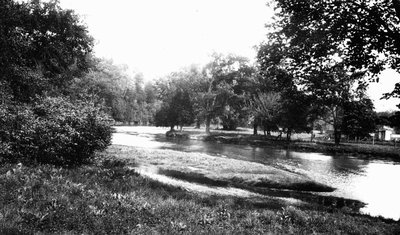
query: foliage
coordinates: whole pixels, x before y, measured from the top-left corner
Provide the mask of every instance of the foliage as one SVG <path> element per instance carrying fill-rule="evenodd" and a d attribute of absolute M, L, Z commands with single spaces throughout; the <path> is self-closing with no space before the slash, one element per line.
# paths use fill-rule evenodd
<path fill-rule="evenodd" d="M 60 9 L 57 1 L 44 2 L 38 1 L 26 2 L 22 1 L 4 0 L 0 0 L 0 48 L 2 48 L 0 54 L 0 81 L 10 88 L 10 93 L 14 99 L 24 102 L 28 102 L 35 96 L 50 92 L 57 93 L 64 90 L 73 77 L 80 76 L 89 67 L 86 58 L 88 54 L 92 49 L 92 39 L 88 34 L 86 28 L 80 21 L 73 11 Z"/>
<path fill-rule="evenodd" d="M 335 143 L 339 145 L 343 127 L 346 128 L 346 133 L 349 133 L 349 129 L 366 128 L 362 131 L 360 130 L 356 132 L 368 133 L 372 129 L 367 125 L 359 125 L 356 122 L 350 122 L 350 116 L 346 119 L 346 123 L 343 125 L 343 118 L 347 115 L 351 115 L 351 109 L 345 110 L 345 107 L 356 106 L 357 100 L 363 99 L 367 84 L 364 79 L 365 72 L 355 70 L 351 65 L 345 63 L 339 54 L 335 56 L 327 56 L 322 59 L 314 57 L 308 56 L 308 48 L 295 46 L 291 35 L 287 35 L 285 30 L 289 30 L 288 22 L 283 20 L 290 16 L 277 14 L 283 18 L 272 27 L 277 27 L 276 31 L 269 35 L 270 41 L 261 46 L 258 55 L 262 75 L 268 80 L 273 89 L 280 91 L 286 102 L 283 106 L 286 110 L 284 111 L 281 119 L 288 134 L 293 130 L 308 131 L 315 119 L 323 119 L 323 121 L 333 126 L 335 139 Z M 310 61 L 306 60 L 307 57 Z"/>
<path fill-rule="evenodd" d="M 262 86 L 261 92 L 279 92 L 281 98 L 279 101 L 281 108 L 274 118 L 277 122 L 272 125 L 281 127 L 286 132 L 288 141 L 290 139 L 292 132 L 302 132 L 310 130 L 310 124 L 315 120 L 317 109 L 312 105 L 313 101 L 311 97 L 310 92 L 306 90 L 308 86 L 302 79 L 295 74 L 287 57 L 287 50 L 283 44 L 279 41 L 272 41 L 261 46 L 258 52 L 258 61 L 260 64 L 260 75 L 259 82 Z"/>
<path fill-rule="evenodd" d="M 199 100 L 200 81 L 202 80 L 202 75 L 199 67 L 194 65 L 184 68 L 176 72 L 174 72 L 156 82 L 155 86 L 157 97 L 163 102 L 162 107 L 157 113 L 155 119 L 158 126 L 168 126 L 172 128 L 173 125 L 178 125 L 182 126 L 192 124 L 195 120 L 199 126 L 200 125 L 201 115 Z"/>
<path fill-rule="evenodd" d="M 376 125 L 387 126 L 392 126 L 391 120 L 391 116 L 395 114 L 394 112 L 389 112 L 385 111 L 387 112 L 380 112 L 376 113 L 376 119 L 375 121 Z"/>
<path fill-rule="evenodd" d="M 398 132 L 399 130 L 400 132 L 400 111 L 395 112 L 390 118 L 391 124 L 391 126 L 396 128 Z"/>
<path fill-rule="evenodd" d="M 270 132 L 278 129 L 279 117 L 282 108 L 281 105 L 281 98 L 279 94 L 280 93 L 271 92 L 267 93 L 259 93 L 255 94 L 250 102 L 250 108 L 253 113 L 254 117 L 255 131 L 258 125 L 263 125 L 265 133 L 266 131 L 270 136 Z M 253 133 L 257 135 L 257 132 Z"/>
<path fill-rule="evenodd" d="M 349 107 L 356 107 L 366 103 L 369 99 L 365 97 L 366 85 L 360 81 L 360 74 L 356 73 L 351 73 L 345 70 L 347 68 L 342 64 L 338 64 L 318 71 L 314 70 L 307 79 L 304 79 L 305 88 L 312 96 L 316 105 L 318 106 L 324 117 L 324 121 L 333 126 L 334 130 L 335 143 L 339 144 L 343 129 L 345 133 L 350 134 L 350 129 L 359 129 L 357 133 L 367 133 L 371 132 L 371 128 L 369 125 L 373 125 L 373 122 L 366 125 L 358 125 L 358 123 L 350 121 L 353 110 Z M 362 114 L 367 115 L 367 112 L 372 112 L 373 107 L 371 102 L 369 106 L 359 110 L 359 112 L 366 112 Z M 365 130 L 360 130 L 361 126 L 365 128 Z M 345 124 L 344 121 L 344 117 L 347 117 Z M 356 100 L 362 100 L 359 102 Z M 356 133 L 351 133 L 352 135 Z"/>
<path fill-rule="evenodd" d="M 243 119 L 247 118 L 245 106 L 246 106 L 247 100 L 246 94 L 249 90 L 253 74 L 254 75 L 255 71 L 254 67 L 250 65 L 248 60 L 243 57 L 232 55 L 225 56 L 221 54 L 214 54 L 211 61 L 203 68 L 203 78 L 200 82 L 198 93 L 200 97 L 199 100 L 201 112 L 204 116 L 206 121 L 206 132 L 209 133 L 209 129 L 212 118 L 220 117 L 223 122 L 222 124 L 228 129 L 235 129 L 238 123 Z"/>
<path fill-rule="evenodd" d="M 190 98 L 188 91 L 177 90 L 171 98 L 170 100 L 165 101 L 162 105 L 160 110 L 156 113 L 155 118 L 155 122 L 156 126 L 164 126 L 171 127 L 171 130 L 177 125 L 181 126 L 193 124 L 194 120 L 194 116 L 193 105 Z"/>
<path fill-rule="evenodd" d="M 110 119 L 100 108 L 88 101 L 77 101 L 72 103 L 66 98 L 55 98 L 48 97 L 39 99 L 33 105 L 1 105 L 0 112 L 0 142 L 2 146 L 0 153 L 1 156 L 9 161 L 37 162 L 61 165 L 71 165 L 84 163 L 90 160 L 95 151 L 106 149 L 110 144 L 112 131 L 110 125 Z"/>
<path fill-rule="evenodd" d="M 143 74 L 137 74 L 132 78 L 127 71 L 127 66 L 119 65 L 114 64 L 112 60 L 93 58 L 91 58 L 91 69 L 84 77 L 75 79 L 71 86 L 69 95 L 75 97 L 79 97 L 83 94 L 92 94 L 98 96 L 100 101 L 103 101 L 105 105 L 109 108 L 108 112 L 116 121 L 130 124 L 133 123 L 145 125 L 152 122 L 156 103 L 154 90 L 151 83 L 146 84 L 145 88 L 143 84 Z M 148 89 L 145 92 L 144 88 Z"/>
<path fill-rule="evenodd" d="M 369 134 L 374 132 L 376 128 L 375 122 L 377 117 L 374 111 L 374 107 L 372 101 L 368 98 L 362 98 L 362 99 L 346 103 L 344 107 L 344 114 L 342 126 L 343 132 L 346 135 L 351 138 L 362 138 L 369 137 Z"/>
<path fill-rule="evenodd" d="M 292 62 L 297 71 L 312 70 L 333 60 L 340 61 L 348 66 L 348 71 L 355 72 L 361 72 L 367 75 L 375 76 L 388 67 L 400 72 L 400 59 L 399 55 L 400 47 L 400 2 L 396 1 L 381 0 L 377 1 L 371 0 L 366 1 L 362 0 L 347 1 L 335 0 L 327 1 L 309 0 L 276 0 L 276 21 L 271 27 L 276 33 L 273 37 L 283 39 L 290 50 L 290 56 L 293 60 Z M 398 96 L 400 92 L 400 84 L 397 84 L 395 90 L 389 95 Z"/>
<path fill-rule="evenodd" d="M 295 90 L 291 91 L 289 95 L 284 93 L 285 97 L 282 101 L 281 105 L 283 107 L 279 115 L 279 124 L 285 131 L 287 136 L 287 140 L 290 140 L 293 132 L 301 133 L 302 132 L 308 132 L 311 130 L 310 125 L 313 121 L 315 117 L 314 115 L 314 111 L 312 106 L 311 97 L 304 94 L 304 93 Z"/>

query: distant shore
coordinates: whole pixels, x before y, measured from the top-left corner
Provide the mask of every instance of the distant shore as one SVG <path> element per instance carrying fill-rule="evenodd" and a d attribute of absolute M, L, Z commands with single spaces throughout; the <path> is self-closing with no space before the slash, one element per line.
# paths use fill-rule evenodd
<path fill-rule="evenodd" d="M 339 145 L 330 142 L 316 141 L 317 142 L 295 140 L 291 141 L 287 141 L 284 139 L 276 139 L 276 137 L 268 137 L 261 135 L 238 134 L 220 133 L 216 133 L 209 136 L 204 136 L 204 141 L 209 141 L 227 144 L 247 145 L 288 149 L 299 151 L 316 152 L 334 154 L 342 154 L 355 155 L 367 158 L 384 158 L 396 161 L 400 161 L 400 142 L 397 147 L 392 146 L 375 144 L 376 145 L 360 143 L 342 143 Z"/>

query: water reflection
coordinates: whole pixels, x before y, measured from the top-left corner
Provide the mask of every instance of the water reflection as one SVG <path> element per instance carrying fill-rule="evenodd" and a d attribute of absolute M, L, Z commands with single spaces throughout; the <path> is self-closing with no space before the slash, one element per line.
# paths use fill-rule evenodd
<path fill-rule="evenodd" d="M 167 140 L 163 134 L 153 133 L 145 135 L 141 134 L 134 134 L 114 133 L 112 144 L 116 144 L 147 148 L 168 149 L 189 152 L 200 152 L 217 156 L 252 161 L 261 162 L 304 174 L 317 181 L 338 189 L 333 192 L 323 194 L 358 200 L 368 205 L 360 210 L 363 212 L 375 216 L 379 215 L 387 218 L 400 219 L 400 189 L 397 185 L 397 180 L 400 179 L 400 165 L 390 161 L 385 161 L 367 160 L 355 157 L 347 156 L 334 156 L 318 153 L 313 153 L 297 152 L 286 150 L 268 148 L 245 146 L 241 146 L 222 144 L 192 140 Z"/>

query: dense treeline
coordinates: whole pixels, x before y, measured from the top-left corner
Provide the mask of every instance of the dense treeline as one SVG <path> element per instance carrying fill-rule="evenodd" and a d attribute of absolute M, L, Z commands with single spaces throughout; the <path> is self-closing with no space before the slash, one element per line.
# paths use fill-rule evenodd
<path fill-rule="evenodd" d="M 307 132 L 314 130 L 326 130 L 331 128 L 336 141 L 340 141 L 340 136 L 345 135 L 349 138 L 365 138 L 380 125 L 396 126 L 395 122 L 389 120 L 396 120 L 396 114 L 387 114 L 391 117 L 385 121 L 383 116 L 375 114 L 373 103 L 365 94 L 367 83 L 360 83 L 359 77 L 348 75 L 341 64 L 328 71 L 314 74 L 304 81 L 299 81 L 287 65 L 281 63 L 283 56 L 276 46 L 265 45 L 260 48 L 257 64 L 252 64 L 245 58 L 233 55 L 214 54 L 210 62 L 203 67 L 192 66 L 173 73 L 155 82 L 156 93 L 161 105 L 155 116 L 155 125 L 172 127 L 187 125 L 205 125 L 206 132 L 210 133 L 210 124 L 214 123 L 226 130 L 233 130 L 240 126 L 254 127 L 254 134 L 258 134 L 258 130 L 261 126 L 265 135 L 270 135 L 272 131 L 283 133 L 290 139 L 292 133 Z"/>
<path fill-rule="evenodd" d="M 75 93 L 73 88 L 76 80 L 84 78 L 92 67 L 90 56 L 93 44 L 93 40 L 88 33 L 86 28 L 80 21 L 73 11 L 61 9 L 56 1 L 44 2 L 37 1 L 25 2 L 18 2 L 11 0 L 0 0 L 0 7 L 0 114 L 0 159 L 15 162 L 40 162 L 64 165 L 72 165 L 87 162 L 96 150 L 103 150 L 111 143 L 111 120 L 104 106 L 99 103 L 98 97 L 84 93 Z"/>
<path fill-rule="evenodd" d="M 144 79 L 142 74 L 138 73 L 133 76 L 129 75 L 127 66 L 119 65 L 115 65 L 112 60 L 95 58 L 91 58 L 91 67 L 88 72 L 82 78 L 75 78 L 71 88 L 71 95 L 76 96 L 83 94 L 89 94 L 98 98 L 100 103 L 102 103 L 107 107 L 107 111 L 113 118 L 117 122 L 129 125 L 133 124 L 140 125 L 147 125 L 153 122 L 155 111 L 158 105 L 154 88 L 150 82 L 144 84 Z"/>
<path fill-rule="evenodd" d="M 332 130 L 332 135 L 337 143 L 344 134 L 351 139 L 368 138 L 370 133 L 375 131 L 378 125 L 398 126 L 396 121 L 399 113 L 388 114 L 384 116 L 375 114 L 372 100 L 365 94 L 368 83 L 361 79 L 359 74 L 346 73 L 344 64 L 339 64 L 326 71 L 315 72 L 305 79 L 299 79 L 291 70 L 289 64 L 282 64 L 285 54 L 275 45 L 261 45 L 257 63 L 253 64 L 241 56 L 216 54 L 212 55 L 210 62 L 203 66 L 194 65 L 181 69 L 144 86 L 140 74 L 130 78 L 123 67 L 118 67 L 105 60 L 100 63 L 108 65 L 107 73 L 97 64 L 97 72 L 90 72 L 86 79 L 93 84 L 82 87 L 89 87 L 104 100 L 114 119 L 125 124 L 166 126 L 173 129 L 177 126 L 181 128 L 186 125 L 205 126 L 205 132 L 210 133 L 210 124 L 226 130 L 233 130 L 240 126 L 253 128 L 256 135 L 261 126 L 266 136 L 274 132 L 284 133 L 289 141 L 292 133 L 309 132 L 313 130 L 328 131 Z"/>
<path fill-rule="evenodd" d="M 276 1 L 277 14 L 275 22 L 269 26 L 268 40 L 260 45 L 255 64 L 242 56 L 214 54 L 206 65 L 187 67 L 152 82 L 147 82 L 141 73 L 129 74 L 127 67 L 114 64 L 111 60 L 97 58 L 92 54 L 93 40 L 74 11 L 61 9 L 57 2 L 0 0 L 0 141 L 2 158 L 18 161 L 25 159 L 63 164 L 71 164 L 88 161 L 95 151 L 104 149 L 110 144 L 111 124 L 168 126 L 173 130 L 176 126 L 193 125 L 199 128 L 204 124 L 206 133 L 210 133 L 212 124 L 229 131 L 241 126 L 253 127 L 256 135 L 261 127 L 267 136 L 273 131 L 286 134 L 288 140 L 293 132 L 306 132 L 331 128 L 337 145 L 343 135 L 353 138 L 365 138 L 381 124 L 399 128 L 400 112 L 385 114 L 376 114 L 371 99 L 365 95 L 369 82 L 388 66 L 398 70 L 398 37 L 380 31 L 383 26 L 396 33 L 397 8 L 382 2 L 374 8 L 359 1 L 353 3 L 337 2 L 311 4 L 303 1 Z M 357 22 L 353 18 L 359 15 L 358 11 L 338 21 L 333 16 L 342 12 L 351 12 L 358 6 L 363 13 L 377 12 L 376 18 L 386 9 L 390 9 L 387 21 Z M 378 36 L 359 34 L 365 32 L 363 23 L 367 23 L 379 29 Z M 399 90 L 397 85 L 386 97 L 399 96 Z M 387 40 L 387 46 L 374 43 L 383 39 Z M 340 26 L 348 23 L 355 27 L 345 29 Z"/>

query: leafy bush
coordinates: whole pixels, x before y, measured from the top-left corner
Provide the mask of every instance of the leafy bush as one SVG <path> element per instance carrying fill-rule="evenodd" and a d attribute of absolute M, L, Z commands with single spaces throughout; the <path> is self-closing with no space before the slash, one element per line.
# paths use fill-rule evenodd
<path fill-rule="evenodd" d="M 31 105 L 0 105 L 0 156 L 8 160 L 15 161 L 31 161 L 43 163 L 48 163 L 60 165 L 72 165 L 84 163 L 89 161 L 95 151 L 107 149 L 111 142 L 112 129 L 110 125 L 111 121 L 108 115 L 90 101 L 77 101 L 73 103 L 66 98 L 55 98 L 47 97 L 39 100 Z"/>

